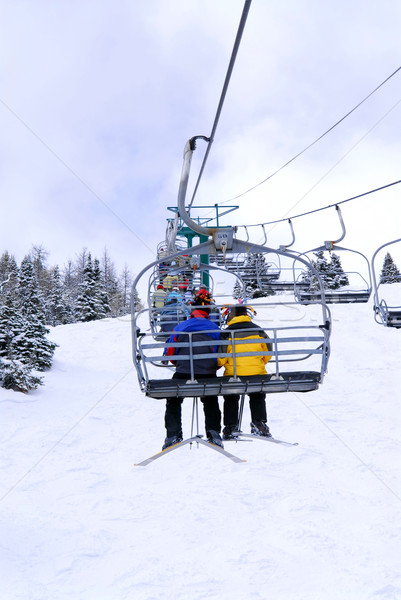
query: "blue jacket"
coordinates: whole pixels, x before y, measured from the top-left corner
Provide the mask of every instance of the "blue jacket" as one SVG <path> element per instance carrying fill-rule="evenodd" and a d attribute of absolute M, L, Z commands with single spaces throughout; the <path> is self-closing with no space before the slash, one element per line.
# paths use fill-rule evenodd
<path fill-rule="evenodd" d="M 167 341 L 167 343 L 180 343 L 184 342 L 188 343 L 190 336 L 185 332 L 198 332 L 191 336 L 193 341 L 200 342 L 200 341 L 209 342 L 212 340 L 218 341 L 220 338 L 220 329 L 215 323 L 206 318 L 201 318 L 193 317 L 178 324 L 174 329 L 174 331 Z M 171 347 L 166 349 L 166 353 L 170 358 L 171 362 L 176 365 L 176 373 L 186 374 L 190 375 L 191 371 L 189 359 L 179 359 L 178 355 L 189 355 L 189 344 L 188 347 L 176 348 Z M 194 374 L 199 376 L 206 375 L 215 375 L 218 367 L 217 362 L 217 358 L 209 358 L 197 359 L 193 358 L 194 370 Z M 200 354 L 214 353 L 217 352 L 217 344 L 206 344 L 203 346 L 193 346 L 193 355 Z"/>

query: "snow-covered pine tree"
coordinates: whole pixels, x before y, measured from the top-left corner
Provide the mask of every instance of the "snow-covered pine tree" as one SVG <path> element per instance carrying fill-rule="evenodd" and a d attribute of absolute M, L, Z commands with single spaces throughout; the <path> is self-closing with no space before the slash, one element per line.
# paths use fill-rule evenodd
<path fill-rule="evenodd" d="M 23 334 L 24 328 L 24 320 L 21 315 L 16 309 L 15 304 L 10 293 L 3 296 L 2 302 L 0 306 L 0 357 L 9 359 L 18 358 L 18 340 L 20 340 Z"/>
<path fill-rule="evenodd" d="M 98 308 L 99 318 L 103 318 L 107 316 L 111 313 L 111 310 L 109 302 L 108 295 L 105 288 L 103 276 L 100 267 L 99 259 L 95 258 L 94 261 L 93 271 L 95 284 L 95 292 L 98 304 Z"/>
<path fill-rule="evenodd" d="M 0 358 L 0 387 L 7 389 L 11 389 L 18 392 L 26 393 L 42 384 L 42 378 L 32 374 L 30 368 L 21 361 L 17 360 L 10 360 L 6 359 L 4 360 Z"/>
<path fill-rule="evenodd" d="M 324 283 L 324 274 L 327 270 L 328 265 L 324 255 L 323 251 L 319 251 L 314 253 L 316 260 L 311 259 L 311 264 L 314 269 L 317 270 Z M 309 291 L 315 291 L 319 289 L 319 282 L 317 278 L 310 267 L 307 267 L 306 271 L 302 275 L 302 282 L 309 284 Z"/>
<path fill-rule="evenodd" d="M 237 280 L 236 281 L 234 285 L 233 292 L 232 294 L 234 299 L 238 299 L 243 297 L 244 296 L 244 292 L 240 282 L 241 281 Z"/>
<path fill-rule="evenodd" d="M 325 256 L 323 251 L 319 251 L 315 253 L 316 259 L 314 263 L 315 268 L 318 272 L 322 280 L 325 289 L 330 289 L 333 281 L 333 276 L 330 269 L 330 265 L 328 261 Z"/>
<path fill-rule="evenodd" d="M 260 284 L 268 279 L 268 266 L 262 253 L 249 253 L 245 261 L 243 279 L 245 283 L 245 293 L 247 298 L 262 297 L 269 295 L 269 292 Z"/>
<path fill-rule="evenodd" d="M 349 284 L 348 278 L 343 270 L 339 256 L 334 253 L 331 256 L 330 263 L 326 258 L 323 250 L 315 251 L 316 260 L 311 261 L 312 266 L 317 270 L 322 281 L 325 290 L 335 289 Z M 319 284 L 311 269 L 308 269 L 303 276 L 303 281 L 309 282 L 309 288 L 311 291 L 315 291 L 319 289 Z"/>
<path fill-rule="evenodd" d="M 89 252 L 83 274 L 83 280 L 79 287 L 79 293 L 75 303 L 76 317 L 78 321 L 90 321 L 104 318 L 110 311 L 110 307 L 108 303 L 107 295 L 104 289 L 98 258 L 93 261 Z"/>
<path fill-rule="evenodd" d="M 42 383 L 42 378 L 32 375 L 30 366 L 20 359 L 21 351 L 20 343 L 24 341 L 25 327 L 26 323 L 22 317 L 15 308 L 15 305 L 10 294 L 5 297 L 0 309 L 0 386 L 9 389 L 26 393 L 30 390 L 34 389 Z"/>
<path fill-rule="evenodd" d="M 401 283 L 401 274 L 399 270 L 389 252 L 387 252 L 384 260 L 380 276 L 379 284 L 396 283 Z"/>
<path fill-rule="evenodd" d="M 0 294 L 5 293 L 9 294 L 15 297 L 15 292 L 18 280 L 18 267 L 14 256 L 9 254 L 6 250 L 0 258 Z"/>
<path fill-rule="evenodd" d="M 331 279 L 327 286 L 327 289 L 337 289 L 344 286 L 349 285 L 349 280 L 347 275 L 344 271 L 342 267 L 341 261 L 339 256 L 333 252 L 331 255 L 331 260 L 329 264 L 328 274 L 330 275 Z"/>
<path fill-rule="evenodd" d="M 110 315 L 115 317 L 120 315 L 122 302 L 120 287 L 114 264 L 111 259 L 106 248 L 105 247 L 101 262 L 101 269 L 103 286 L 107 296 L 107 300 L 110 310 L 108 311 Z"/>
<path fill-rule="evenodd" d="M 39 315 L 43 322 L 45 310 L 44 304 L 40 296 L 37 279 L 35 274 L 31 258 L 28 254 L 21 262 L 16 293 L 17 297 L 18 306 L 24 316 L 32 314 Z"/>
<path fill-rule="evenodd" d="M 51 366 L 56 344 L 48 340 L 47 335 L 49 332 L 45 325 L 45 312 L 43 303 L 39 296 L 38 286 L 31 258 L 28 256 L 23 259 L 21 264 L 17 289 L 17 296 L 19 303 L 19 309 L 21 314 L 24 319 L 24 329 L 18 343 L 18 359 L 20 359 L 31 368 L 43 371 Z"/>
<path fill-rule="evenodd" d="M 75 303 L 75 312 L 76 320 L 85 322 L 95 320 L 99 318 L 97 310 L 98 310 L 96 294 L 96 283 L 95 285 L 91 254 L 89 253 L 87 257 L 85 266 L 83 270 L 83 276 L 82 281 L 78 287 L 78 296 Z"/>
<path fill-rule="evenodd" d="M 56 326 L 74 322 L 73 321 L 73 312 L 69 298 L 68 293 L 62 285 L 60 272 L 58 265 L 52 269 L 50 276 L 50 293 L 46 302 L 46 323 L 52 326 Z"/>

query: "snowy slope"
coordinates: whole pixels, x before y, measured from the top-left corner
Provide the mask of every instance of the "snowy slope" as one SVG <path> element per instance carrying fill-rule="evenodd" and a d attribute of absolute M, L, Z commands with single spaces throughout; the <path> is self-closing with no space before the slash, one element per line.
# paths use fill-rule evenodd
<path fill-rule="evenodd" d="M 260 441 L 226 443 L 226 448 L 248 462 L 236 465 L 209 448 L 184 446 L 143 469 L 133 464 L 160 450 L 164 437 L 164 402 L 145 398 L 140 392 L 131 359 L 129 319 L 120 319 L 58 327 L 51 331 L 51 338 L 58 343 L 53 369 L 46 374 L 44 386 L 28 396 L 0 389 L 2 441 L 1 568 L 0 598 L 4 600 L 204 600 L 266 600 L 399 600 L 401 596 L 401 550 L 400 519 L 401 507 L 399 366 L 401 357 L 401 330 L 386 329 L 374 323 L 371 304 L 333 306 L 332 354 L 325 382 L 317 392 L 306 394 L 278 394 L 269 396 L 269 423 L 275 436 L 300 443 L 298 447 L 282 447 Z M 189 435 L 191 400 L 184 402 L 184 434 Z M 250 416 L 246 405 L 244 423 L 246 430 Z"/>

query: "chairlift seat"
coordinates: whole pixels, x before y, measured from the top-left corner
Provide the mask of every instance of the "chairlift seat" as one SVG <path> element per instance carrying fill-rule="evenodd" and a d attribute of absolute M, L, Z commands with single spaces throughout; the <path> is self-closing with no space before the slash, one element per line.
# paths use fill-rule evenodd
<path fill-rule="evenodd" d="M 318 389 L 321 378 L 321 372 L 309 371 L 311 372 L 282 372 L 278 378 L 274 375 L 269 374 L 265 375 L 243 376 L 237 378 L 231 377 L 199 378 L 193 381 L 189 380 L 170 379 L 158 380 L 149 380 L 144 391 L 147 396 L 157 399 L 164 399 L 170 397 L 197 397 L 236 394 L 247 394 L 256 392 L 275 393 L 292 391 L 297 392 L 308 392 Z"/>
<path fill-rule="evenodd" d="M 325 299 L 326 303 L 331 304 L 337 303 L 341 304 L 346 303 L 364 303 L 368 302 L 370 295 L 370 290 L 365 291 L 351 292 L 352 291 L 338 292 L 334 292 L 325 290 Z M 322 297 L 320 292 L 300 292 L 299 295 L 299 300 L 303 302 L 320 302 Z"/>
<path fill-rule="evenodd" d="M 309 287 L 309 283 L 296 283 L 293 281 L 281 281 L 273 281 L 268 283 L 270 288 L 275 291 L 293 291 L 294 287 L 300 290 L 307 290 Z"/>
<path fill-rule="evenodd" d="M 398 328 L 401 328 L 401 310 L 389 310 L 387 314 L 387 326 Z"/>

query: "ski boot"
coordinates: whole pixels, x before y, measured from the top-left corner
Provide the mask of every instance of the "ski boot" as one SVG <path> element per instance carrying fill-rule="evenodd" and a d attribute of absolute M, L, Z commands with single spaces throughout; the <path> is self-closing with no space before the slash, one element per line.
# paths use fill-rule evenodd
<path fill-rule="evenodd" d="M 206 432 L 207 434 L 207 438 L 208 442 L 221 447 L 224 448 L 222 439 L 220 435 L 217 431 L 213 430 L 210 430 Z"/>
<path fill-rule="evenodd" d="M 267 422 L 259 421 L 254 421 L 256 422 L 251 422 L 250 426 L 251 428 L 251 433 L 255 435 L 266 437 L 272 437 L 272 435 L 270 432 L 269 428 L 266 423 Z"/>

